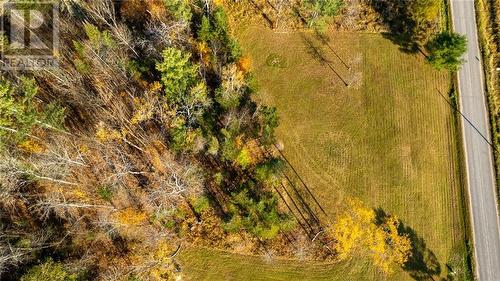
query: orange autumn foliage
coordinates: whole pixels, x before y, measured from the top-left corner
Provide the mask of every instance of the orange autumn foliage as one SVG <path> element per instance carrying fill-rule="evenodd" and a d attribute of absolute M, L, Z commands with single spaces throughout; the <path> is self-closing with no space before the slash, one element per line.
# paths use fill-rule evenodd
<path fill-rule="evenodd" d="M 250 58 L 248 57 L 244 57 L 240 58 L 237 64 L 240 71 L 244 73 L 248 73 L 251 69 L 252 62 Z"/>

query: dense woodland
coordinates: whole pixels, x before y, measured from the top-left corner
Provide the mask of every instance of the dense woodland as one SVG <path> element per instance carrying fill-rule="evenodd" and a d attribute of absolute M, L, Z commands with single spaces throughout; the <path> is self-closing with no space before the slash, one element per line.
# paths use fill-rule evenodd
<path fill-rule="evenodd" d="M 273 188 L 283 180 L 282 173 L 287 167 L 276 148 L 275 128 L 279 125 L 277 109 L 257 104 L 250 98 L 258 89 L 258 83 L 252 78 L 250 60 L 244 56 L 232 34 L 227 12 L 245 7 L 243 1 L 162 0 L 90 1 L 65 0 L 60 2 L 60 40 L 59 67 L 32 71 L 3 71 L 0 84 L 0 275 L 3 280 L 170 280 L 182 275 L 182 266 L 176 263 L 175 256 L 186 245 L 210 246 L 239 253 L 262 254 L 272 248 L 278 255 L 323 260 L 345 260 L 355 249 L 367 252 L 382 271 L 390 273 L 394 267 L 403 265 L 412 254 L 409 238 L 399 232 L 397 218 L 388 215 L 383 221 L 376 220 L 374 211 L 355 200 L 346 203 L 346 210 L 322 224 L 323 230 L 313 240 L 304 233 Z M 305 19 L 303 28 L 323 28 L 351 4 L 338 1 L 291 1 L 270 1 L 292 10 L 297 4 L 299 14 Z M 413 20 L 411 29 L 395 26 L 396 19 L 387 18 L 388 27 L 401 28 L 401 34 L 410 34 L 419 40 L 434 22 Z M 411 15 L 436 20 L 438 3 L 427 9 L 414 11 Z M 375 10 L 391 11 L 390 0 L 373 5 Z M 301 243 L 289 244 L 290 236 Z"/>

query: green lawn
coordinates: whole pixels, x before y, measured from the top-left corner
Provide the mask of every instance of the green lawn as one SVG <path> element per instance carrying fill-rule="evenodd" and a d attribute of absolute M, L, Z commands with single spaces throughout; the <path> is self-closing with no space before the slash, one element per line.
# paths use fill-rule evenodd
<path fill-rule="evenodd" d="M 339 209 L 339 202 L 349 196 L 360 198 L 369 206 L 382 209 L 399 217 L 406 226 L 410 227 L 426 247 L 424 259 L 434 254 L 436 258 L 434 264 L 443 278 L 447 275 L 446 263 L 450 263 L 459 272 L 464 246 L 464 233 L 461 186 L 458 177 L 455 132 L 452 114 L 449 106 L 438 91 L 446 97 L 449 89 L 449 74 L 433 70 L 419 54 L 404 54 L 390 41 L 377 34 L 357 33 L 328 33 L 329 43 L 325 45 L 315 39 L 312 33 L 277 33 L 263 27 L 249 26 L 240 32 L 239 39 L 244 51 L 253 61 L 253 72 L 261 89 L 255 99 L 278 108 L 280 119 L 278 137 L 284 146 L 284 153 L 315 195 L 330 217 Z M 213 280 L 411 280 L 411 276 L 402 270 L 389 277 L 382 275 L 363 262 L 357 261 L 329 265 L 291 261 L 264 262 L 262 258 L 240 256 L 200 249 L 190 249 L 180 256 L 187 278 Z M 329 60 L 328 64 L 322 63 L 317 59 L 318 53 Z M 319 47 L 316 51 L 311 49 L 305 39 Z M 352 86 L 346 88 L 335 72 Z M 345 67 L 334 52 L 351 68 Z"/>

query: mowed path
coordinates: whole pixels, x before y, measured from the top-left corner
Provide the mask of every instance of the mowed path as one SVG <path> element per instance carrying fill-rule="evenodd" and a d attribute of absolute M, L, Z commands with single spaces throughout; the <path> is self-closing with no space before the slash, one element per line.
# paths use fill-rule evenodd
<path fill-rule="evenodd" d="M 369 206 L 397 215 L 417 236 L 429 263 L 427 270 L 446 276 L 446 263 L 452 264 L 460 272 L 464 251 L 464 240 L 461 187 L 458 178 L 454 122 L 450 108 L 446 101 L 450 79 L 446 72 L 435 72 L 417 55 L 404 54 L 390 41 L 377 34 L 357 34 L 337 33 L 328 34 L 329 42 L 324 44 L 317 40 L 312 33 L 277 33 L 261 27 L 248 27 L 239 35 L 244 51 L 253 60 L 253 72 L 260 86 L 260 92 L 255 98 L 267 104 L 277 106 L 280 117 L 278 137 L 284 146 L 284 153 L 315 195 L 330 217 L 340 210 L 338 203 L 349 196 L 359 197 Z M 255 271 L 279 280 L 289 277 L 299 281 L 301 272 L 308 272 L 319 280 L 329 278 L 333 280 L 413 280 L 407 272 L 400 271 L 387 278 L 362 262 L 316 267 L 298 263 L 281 268 L 277 263 L 271 272 L 264 263 L 257 264 L 252 257 L 247 267 L 241 266 L 241 272 L 233 266 L 224 267 L 222 263 L 206 260 L 214 270 L 243 278 L 245 270 Z M 269 66 L 269 57 L 277 57 L 286 67 Z M 233 256 L 235 263 L 242 264 L 243 256 Z M 352 86 L 346 88 L 342 79 Z M 200 262 L 191 259 L 191 265 Z M 230 263 L 230 258 L 226 258 L 225 264 Z"/>

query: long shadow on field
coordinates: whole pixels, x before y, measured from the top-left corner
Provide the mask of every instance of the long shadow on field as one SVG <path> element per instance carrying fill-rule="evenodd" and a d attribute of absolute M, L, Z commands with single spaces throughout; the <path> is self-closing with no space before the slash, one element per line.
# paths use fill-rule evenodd
<path fill-rule="evenodd" d="M 345 62 L 343 58 L 339 56 L 339 55 L 335 50 L 330 43 L 331 39 L 325 34 L 319 33 L 320 32 L 315 32 L 315 36 L 322 44 L 330 49 L 330 50 L 341 63 L 349 70 L 352 68 Z"/>
<path fill-rule="evenodd" d="M 410 257 L 403 267 L 404 270 L 414 279 L 419 281 L 428 280 L 432 280 L 434 281 L 439 280 L 439 275 L 441 272 L 441 266 L 435 255 L 427 246 L 423 238 L 419 236 L 411 227 L 405 225 L 401 221 L 398 231 L 399 233 L 408 235 L 412 244 L 412 253 Z M 388 218 L 388 214 L 382 209 L 378 207 L 375 211 L 377 224 L 381 224 Z"/>
<path fill-rule="evenodd" d="M 325 65 L 334 73 L 336 77 L 340 79 L 346 87 L 350 85 L 346 82 L 346 81 L 338 72 L 333 66 L 331 61 L 327 58 L 325 53 L 323 49 L 315 43 L 303 33 L 299 33 L 307 49 L 307 52 L 311 55 L 313 59 L 317 60 L 321 65 Z"/>
<path fill-rule="evenodd" d="M 262 18 L 264 19 L 269 26 L 270 28 L 274 29 L 276 24 L 271 18 L 268 14 L 266 14 L 260 5 L 254 2 L 256 1 L 252 0 L 249 0 L 249 1 L 256 10 L 260 13 L 261 13 Z M 273 8 L 275 7 L 271 5 Z M 270 4 L 269 1 L 268 4 Z"/>

